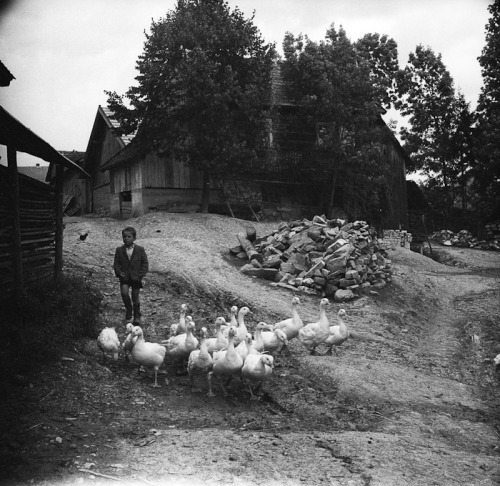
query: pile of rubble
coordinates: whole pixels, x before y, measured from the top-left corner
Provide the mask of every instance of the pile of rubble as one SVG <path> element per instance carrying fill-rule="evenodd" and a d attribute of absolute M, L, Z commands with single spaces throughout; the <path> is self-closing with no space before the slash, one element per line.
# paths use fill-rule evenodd
<path fill-rule="evenodd" d="M 232 254 L 250 262 L 242 267 L 242 273 L 274 281 L 275 285 L 314 295 L 330 297 L 339 302 L 350 300 L 357 296 L 354 292 L 366 291 L 375 293 L 391 281 L 391 262 L 388 258 L 387 250 L 396 245 L 404 245 L 412 239 L 407 232 L 392 231 L 387 238 L 379 239 L 375 230 L 364 221 L 347 222 L 341 219 L 327 219 L 324 215 L 314 217 L 311 221 L 306 219 L 287 223 L 283 221 L 273 233 L 265 237 L 252 240 L 253 235 L 247 231 L 247 235 L 238 233 L 239 245 L 230 250 Z"/>
<path fill-rule="evenodd" d="M 436 241 L 441 244 L 447 246 L 455 246 L 469 248 L 473 248 L 485 250 L 493 250 L 500 251 L 500 240 L 492 240 L 488 241 L 484 240 L 480 240 L 467 230 L 462 230 L 457 233 L 455 233 L 449 230 L 442 230 L 432 234 L 429 239 Z"/>

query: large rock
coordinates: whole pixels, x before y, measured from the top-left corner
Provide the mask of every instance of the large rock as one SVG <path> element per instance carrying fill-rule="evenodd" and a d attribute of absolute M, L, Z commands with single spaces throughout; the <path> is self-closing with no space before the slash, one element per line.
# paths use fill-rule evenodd
<path fill-rule="evenodd" d="M 332 258 L 327 257 L 324 261 L 325 261 L 326 267 L 329 272 L 334 275 L 338 274 L 345 273 L 347 261 L 347 256 L 332 257 Z"/>
<path fill-rule="evenodd" d="M 337 302 L 346 302 L 351 300 L 355 298 L 355 294 L 350 290 L 344 290 L 340 289 L 335 292 L 334 296 L 334 300 Z"/>

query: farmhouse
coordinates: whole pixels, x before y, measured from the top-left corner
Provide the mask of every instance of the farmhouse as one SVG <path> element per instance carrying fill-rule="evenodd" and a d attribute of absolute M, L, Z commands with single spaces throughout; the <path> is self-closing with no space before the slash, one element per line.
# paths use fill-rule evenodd
<path fill-rule="evenodd" d="M 210 184 L 210 211 L 241 215 L 258 218 L 259 214 L 280 219 L 311 216 L 315 214 L 341 215 L 346 208 L 343 204 L 347 198 L 340 186 L 337 190 L 329 169 L 324 170 L 324 162 L 316 164 L 319 151 L 314 149 L 319 132 L 309 133 L 301 127 L 300 122 L 295 115 L 296 107 L 285 99 L 279 71 L 275 72 L 270 99 L 269 142 L 268 167 L 260 172 L 213 175 Z M 119 125 L 107 108 L 99 105 L 82 167 L 92 176 L 85 191 L 87 200 L 79 205 L 87 211 L 107 213 L 114 217 L 123 218 L 135 217 L 156 210 L 181 211 L 197 211 L 201 206 L 203 177 L 201 173 L 170 156 L 164 157 L 151 152 L 142 156 L 133 141 L 133 135 L 123 136 L 115 132 Z M 386 184 L 388 200 L 383 215 L 356 214 L 355 209 L 346 216 L 370 220 L 379 216 L 385 228 L 408 228 L 405 165 L 408 157 L 380 116 L 379 122 L 383 138 L 377 161 L 389 169 Z M 300 165 L 306 155 L 310 160 L 311 171 L 306 173 Z"/>

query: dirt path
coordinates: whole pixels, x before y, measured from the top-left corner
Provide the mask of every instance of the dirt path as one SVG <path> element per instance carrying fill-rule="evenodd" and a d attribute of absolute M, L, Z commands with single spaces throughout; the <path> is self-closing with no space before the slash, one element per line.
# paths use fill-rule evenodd
<path fill-rule="evenodd" d="M 192 393 L 185 376 L 176 376 L 171 365 L 165 367 L 170 383 L 157 390 L 150 388 L 151 376 L 137 375 L 135 368 L 124 361 L 102 367 L 95 342 L 80 343 L 76 349 L 67 351 L 75 361 L 60 361 L 31 378 L 36 386 L 19 390 L 18 404 L 11 417 L 20 415 L 8 450 L 13 462 L 8 472 L 12 484 L 99 484 L 116 483 L 120 484 L 363 485 L 500 485 L 500 418 L 498 411 L 500 382 L 486 358 L 491 358 L 493 345 L 499 341 L 500 255 L 489 252 L 449 248 L 458 266 L 448 267 L 402 248 L 390 254 L 394 269 L 393 283 L 377 295 L 364 296 L 344 306 L 353 336 L 331 356 L 309 356 L 297 342 L 291 341 L 291 355 L 278 357 L 275 372 L 260 401 L 252 401 L 235 381 L 229 397 L 208 398 L 204 393 Z M 171 323 L 176 322 L 181 303 L 187 303 L 199 329 L 204 324 L 212 330 L 215 317 L 226 314 L 231 305 L 248 305 L 253 312 L 247 322 L 251 330 L 259 320 L 272 322 L 289 316 L 292 293 L 244 276 L 227 257 L 227 249 L 237 244 L 235 235 L 247 222 L 213 215 L 157 213 L 132 220 L 152 264 L 143 295 L 144 325 L 148 341 L 163 340 Z M 65 225 L 65 260 L 67 268 L 82 269 L 100 285 L 105 297 L 102 312 L 102 325 L 115 325 L 123 337 L 121 302 L 110 266 L 123 222 L 110 219 L 69 218 Z M 317 320 L 319 299 L 301 295 L 300 313 L 305 321 Z M 255 224 L 259 235 L 269 234 L 276 223 Z M 333 304 L 328 313 L 332 321 L 339 305 Z M 77 235 L 88 229 L 90 234 L 83 243 Z M 206 392 L 206 382 L 199 376 L 197 383 Z"/>

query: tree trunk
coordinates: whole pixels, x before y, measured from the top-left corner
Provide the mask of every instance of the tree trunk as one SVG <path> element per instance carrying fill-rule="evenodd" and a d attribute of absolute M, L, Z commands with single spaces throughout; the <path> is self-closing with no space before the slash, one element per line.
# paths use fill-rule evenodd
<path fill-rule="evenodd" d="M 208 213 L 210 193 L 210 175 L 207 169 L 203 172 L 202 199 L 201 212 L 205 214 L 207 214 Z"/>
<path fill-rule="evenodd" d="M 337 169 L 335 168 L 333 173 L 331 189 L 329 202 L 328 204 L 327 211 L 328 217 L 332 218 L 333 207 L 334 209 L 335 188 L 337 177 Z"/>

